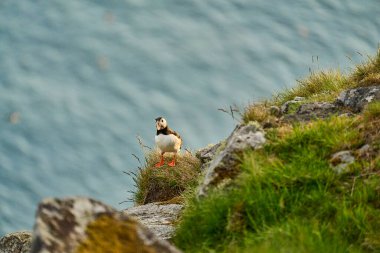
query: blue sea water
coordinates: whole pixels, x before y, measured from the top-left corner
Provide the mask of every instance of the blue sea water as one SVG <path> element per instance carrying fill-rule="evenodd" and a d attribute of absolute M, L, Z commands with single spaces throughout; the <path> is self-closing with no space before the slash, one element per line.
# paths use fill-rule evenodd
<path fill-rule="evenodd" d="M 121 172 L 136 169 L 137 162 L 131 154 L 142 155 L 135 135 L 140 135 L 147 145 L 153 146 L 154 117 L 165 116 L 172 128 L 180 132 L 184 139 L 184 147 L 194 150 L 228 136 L 235 123 L 228 115 L 217 110 L 234 104 L 243 107 L 250 102 L 269 97 L 272 93 L 296 84 L 295 80 L 307 75 L 310 69 L 340 68 L 345 71 L 356 62 L 363 60 L 361 55 L 374 54 L 380 40 L 380 2 L 376 0 L 296 0 L 292 1 L 224 0 L 157 1 L 139 0 L 66 0 L 33 1 L 25 0 L 0 0 L 0 235 L 17 230 L 32 229 L 37 204 L 42 198 L 81 195 L 93 197 L 120 209 L 127 208 L 130 204 L 117 204 L 129 197 L 127 190 L 133 190 L 132 180 Z"/>

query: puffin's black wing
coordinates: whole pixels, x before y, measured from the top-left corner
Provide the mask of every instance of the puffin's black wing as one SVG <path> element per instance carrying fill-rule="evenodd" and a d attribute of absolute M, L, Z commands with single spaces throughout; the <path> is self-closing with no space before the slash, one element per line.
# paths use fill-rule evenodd
<path fill-rule="evenodd" d="M 179 138 L 180 140 L 181 138 L 181 136 L 175 131 L 169 128 L 168 129 L 168 134 L 172 134 Z"/>

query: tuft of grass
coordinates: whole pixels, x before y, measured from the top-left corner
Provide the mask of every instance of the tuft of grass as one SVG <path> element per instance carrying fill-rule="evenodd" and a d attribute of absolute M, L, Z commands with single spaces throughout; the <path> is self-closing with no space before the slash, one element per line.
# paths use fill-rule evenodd
<path fill-rule="evenodd" d="M 349 244 L 343 237 L 335 232 L 334 228 L 325 223 L 315 220 L 308 221 L 301 219 L 290 219 L 279 226 L 274 226 L 267 229 L 258 237 L 253 234 L 248 236 L 245 240 L 247 241 L 247 245 L 242 252 L 252 252 L 251 249 L 255 249 L 255 252 L 278 253 L 296 252 L 305 253 L 310 253 L 329 252 L 333 253 L 360 252 L 359 248 Z"/>
<path fill-rule="evenodd" d="M 367 121 L 370 121 L 380 119 L 380 101 L 375 101 L 375 102 L 368 104 L 364 112 L 364 116 Z"/>
<path fill-rule="evenodd" d="M 375 57 L 368 57 L 367 61 L 357 64 L 352 72 L 347 75 L 342 74 L 341 71 L 333 70 L 317 72 L 312 72 L 309 76 L 302 80 L 298 81 L 298 85 L 281 93 L 274 97 L 273 102 L 278 105 L 280 105 L 292 99 L 297 96 L 304 97 L 310 102 L 323 101 L 329 102 L 334 100 L 339 93 L 340 92 L 345 89 L 380 84 L 380 46 Z"/>
<path fill-rule="evenodd" d="M 167 162 L 172 158 L 167 155 L 165 155 L 166 164 L 159 168 L 155 168 L 154 166 L 160 159 L 160 155 L 158 151 L 154 150 L 146 154 L 145 164 L 144 168 L 140 170 L 136 177 L 135 181 L 137 185 L 137 191 L 134 195 L 134 202 L 137 204 L 145 204 L 155 202 L 169 202 L 174 198 L 176 203 L 180 201 L 179 196 L 188 188 L 197 185 L 200 169 L 200 160 L 194 156 L 189 152 L 186 151 L 184 154 L 178 154 L 176 166 L 172 167 L 167 166 Z"/>
<path fill-rule="evenodd" d="M 373 73 L 370 74 L 364 78 L 359 82 L 359 86 L 363 87 L 368 86 L 379 85 L 380 83 L 380 73 L 371 74 Z"/>
<path fill-rule="evenodd" d="M 247 123 L 247 122 L 252 121 L 256 121 L 260 123 L 262 123 L 270 118 L 270 113 L 269 109 L 268 102 L 261 102 L 263 103 L 258 103 L 247 106 L 244 113 L 242 117 L 243 121 Z"/>
<path fill-rule="evenodd" d="M 358 85 L 356 86 L 365 86 L 377 84 L 380 84 L 380 46 L 377 51 L 377 54 L 373 57 L 368 57 L 367 61 L 362 63 L 355 66 L 354 70 L 350 76 L 350 79 Z"/>
<path fill-rule="evenodd" d="M 278 94 L 274 99 L 275 104 L 281 105 L 287 101 L 292 100 L 295 96 L 304 97 L 310 102 L 321 101 L 330 101 L 334 99 L 338 95 L 341 90 L 348 88 L 352 86 L 351 82 L 339 71 L 329 70 L 331 71 L 312 72 L 307 78 L 298 81 L 298 85 L 293 88 L 287 90 Z"/>
<path fill-rule="evenodd" d="M 266 122 L 274 122 L 275 116 L 270 113 L 270 106 L 280 106 L 286 102 L 292 100 L 296 97 L 303 97 L 306 99 L 299 103 L 295 104 L 290 112 L 295 111 L 302 103 L 322 101 L 333 101 L 342 90 L 353 86 L 349 79 L 339 71 L 326 71 L 324 72 L 312 73 L 305 79 L 298 81 L 298 85 L 293 88 L 283 91 L 272 98 L 272 100 L 268 100 L 261 103 L 252 104 L 246 107 L 242 117 L 243 121 L 246 122 L 253 120 L 257 121 L 261 123 Z"/>
<path fill-rule="evenodd" d="M 357 129 L 361 122 L 361 118 L 337 117 L 336 116 L 326 120 L 321 119 L 305 124 L 295 124 L 292 129 L 288 130 L 288 134 L 284 135 L 277 135 L 277 129 L 271 130 L 276 134 L 269 135 L 271 144 L 266 146 L 267 151 L 275 153 L 281 158 L 290 161 L 294 158 L 302 157 L 306 152 L 305 156 L 313 152 L 318 158 L 325 158 L 332 153 L 340 150 L 349 149 L 360 145 L 364 142 L 359 139 L 359 133 Z M 301 162 L 298 158 L 295 162 Z M 297 157 L 293 157 L 293 155 L 297 155 Z"/>
<path fill-rule="evenodd" d="M 363 137 L 366 139 L 366 142 L 372 145 L 374 153 L 378 153 L 379 155 L 380 145 L 380 128 L 379 130 L 380 122 L 380 101 L 376 101 L 369 104 L 368 104 L 363 113 L 364 121 L 361 127 Z M 372 154 L 372 156 L 374 155 L 376 154 Z"/>
<path fill-rule="evenodd" d="M 272 97 L 272 99 L 259 103 L 252 104 L 247 106 L 242 114 L 242 118 L 245 123 L 254 120 L 260 122 L 273 121 L 273 115 L 270 114 L 270 107 L 274 105 L 276 106 L 280 106 L 286 102 L 292 100 L 296 97 L 303 97 L 307 98 L 296 106 L 303 104 L 301 103 L 316 102 L 330 102 L 334 101 L 341 91 L 352 88 L 359 87 L 376 85 L 380 85 L 380 46 L 375 57 L 368 57 L 367 61 L 357 64 L 351 73 L 345 75 L 340 71 L 332 70 L 309 73 L 311 74 L 303 79 L 298 81 L 298 84 L 294 87 L 286 90 Z"/>
<path fill-rule="evenodd" d="M 364 173 L 365 169 L 360 163 L 355 163 L 346 174 L 338 175 L 330 167 L 329 160 L 332 154 L 341 150 L 355 150 L 364 143 L 358 126 L 364 122 L 362 117 L 331 117 L 330 119 L 314 121 L 307 124 L 299 124 L 287 129 L 285 135 L 275 129 L 267 134 L 268 142 L 262 150 L 247 151 L 241 161 L 242 174 L 234 181 L 237 187 L 220 190 L 216 189 L 203 199 L 190 197 L 181 218 L 174 240 L 175 244 L 186 252 L 376 252 L 380 251 L 379 236 L 380 238 L 380 176 L 376 173 Z"/>
<path fill-rule="evenodd" d="M 231 193 L 220 191 L 215 191 L 205 199 L 200 200 L 193 196 L 188 197 L 185 206 L 185 211 L 180 219 L 180 223 L 177 228 L 174 240 L 175 245 L 181 248 L 186 252 L 204 252 L 213 249 L 217 252 L 221 252 L 227 246 L 226 243 L 231 240 L 226 231 L 230 209 L 237 201 Z"/>

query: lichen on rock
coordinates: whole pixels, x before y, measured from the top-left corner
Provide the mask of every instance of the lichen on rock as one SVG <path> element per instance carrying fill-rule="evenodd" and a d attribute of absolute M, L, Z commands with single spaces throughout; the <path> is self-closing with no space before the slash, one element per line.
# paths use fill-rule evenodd
<path fill-rule="evenodd" d="M 305 103 L 299 106 L 299 107 L 295 113 L 285 115 L 282 119 L 286 122 L 293 121 L 309 121 L 313 119 L 322 118 L 326 118 L 334 114 L 339 114 L 339 107 L 334 104 L 326 102 L 315 102 L 311 103 Z"/>
<path fill-rule="evenodd" d="M 133 253 L 137 252 L 146 253 L 158 253 L 165 252 L 169 253 L 180 252 L 166 242 L 159 240 L 149 231 L 140 225 L 136 220 L 132 219 L 125 215 L 113 213 L 106 213 L 101 215 L 88 225 L 86 231 L 87 237 L 80 244 L 75 252 L 78 253 L 102 253 L 106 252 L 119 253 Z"/>
<path fill-rule="evenodd" d="M 31 246 L 32 236 L 31 232 L 27 231 L 19 231 L 21 232 L 16 232 L 8 234 L 7 234 L 1 238 L 0 239 L 0 253 L 26 253 L 30 252 Z"/>
<path fill-rule="evenodd" d="M 59 252 L 63 253 L 86 252 L 111 252 L 115 253 L 136 252 L 179 252 L 176 248 L 158 237 L 126 213 L 120 212 L 98 201 L 81 197 L 61 199 L 46 199 L 39 205 L 35 227 L 31 253 L 54 253 Z"/>
<path fill-rule="evenodd" d="M 340 93 L 340 94 L 337 99 L 336 98 L 335 104 L 346 107 L 350 109 L 354 112 L 357 113 L 362 111 L 367 104 L 371 102 L 376 100 L 380 100 L 380 86 L 378 85 L 379 86 L 362 87 L 346 90 Z"/>
<path fill-rule="evenodd" d="M 114 209 L 105 205 L 101 202 L 86 198 L 76 197 L 77 198 L 60 199 L 48 198 L 42 201 L 39 205 L 37 212 L 32 245 L 32 253 L 47 252 L 74 252 L 80 240 L 82 240 L 85 236 L 85 231 L 87 224 L 93 220 L 95 216 L 101 213 L 114 212 Z"/>

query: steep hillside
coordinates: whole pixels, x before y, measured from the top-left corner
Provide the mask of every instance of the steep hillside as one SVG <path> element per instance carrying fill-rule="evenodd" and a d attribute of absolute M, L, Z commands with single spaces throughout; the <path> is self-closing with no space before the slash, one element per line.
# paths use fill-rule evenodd
<path fill-rule="evenodd" d="M 270 100 L 248 106 L 243 115 L 243 125 L 255 121 L 261 124 L 262 129 L 256 130 L 265 132 L 266 141 L 262 148 L 247 148 L 235 152 L 234 157 L 237 162 L 226 166 L 214 163 L 225 162 L 220 156 L 225 156 L 224 151 L 231 143 L 233 133 L 227 140 L 215 149 L 211 162 L 203 164 L 205 180 L 212 175 L 211 169 L 219 168 L 218 177 L 224 173 L 234 171 L 233 176 L 227 175 L 220 182 L 213 180 L 206 194 L 201 194 L 196 187 L 186 198 L 184 211 L 178 225 L 174 243 L 186 252 L 376 252 L 380 251 L 380 90 L 380 49 L 376 56 L 359 65 L 348 76 L 335 71 L 313 73 L 294 88 L 281 93 Z"/>

